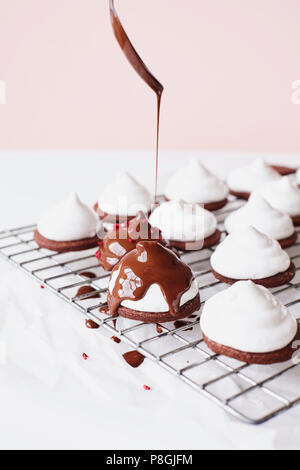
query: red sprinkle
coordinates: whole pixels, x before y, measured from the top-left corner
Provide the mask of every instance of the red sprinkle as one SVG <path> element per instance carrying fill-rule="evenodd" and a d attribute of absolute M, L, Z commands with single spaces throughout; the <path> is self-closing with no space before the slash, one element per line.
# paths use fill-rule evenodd
<path fill-rule="evenodd" d="M 143 385 L 144 390 L 148 390 L 147 391 L 152 389 L 148 386 L 147 385 Z"/>
<path fill-rule="evenodd" d="M 94 256 L 95 256 L 99 261 L 101 257 L 101 253 L 100 249 L 98 249 L 95 254 Z"/>
<path fill-rule="evenodd" d="M 83 352 L 82 356 L 84 360 L 87 360 L 88 359 L 88 355 L 84 353 Z"/>
<path fill-rule="evenodd" d="M 102 241 L 100 241 L 96 243 L 100 246 L 102 246 L 104 242 Z"/>
<path fill-rule="evenodd" d="M 134 240 L 130 238 L 129 237 L 129 242 L 132 243 L 134 243 Z"/>
<path fill-rule="evenodd" d="M 43 289 L 46 287 L 44 285 L 40 285 L 40 288 Z"/>

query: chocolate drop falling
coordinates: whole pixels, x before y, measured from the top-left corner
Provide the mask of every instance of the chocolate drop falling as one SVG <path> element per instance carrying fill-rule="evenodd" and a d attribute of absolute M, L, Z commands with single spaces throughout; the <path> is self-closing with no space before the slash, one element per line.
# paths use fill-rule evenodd
<path fill-rule="evenodd" d="M 116 38 L 120 46 L 129 62 L 138 74 L 156 94 L 157 100 L 157 120 L 156 143 L 156 159 L 155 182 L 155 201 L 156 203 L 157 197 L 158 162 L 159 131 L 160 117 L 161 98 L 164 87 L 153 75 L 143 61 L 136 51 L 120 21 L 114 5 L 114 0 L 110 0 L 110 14 L 113 30 Z"/>

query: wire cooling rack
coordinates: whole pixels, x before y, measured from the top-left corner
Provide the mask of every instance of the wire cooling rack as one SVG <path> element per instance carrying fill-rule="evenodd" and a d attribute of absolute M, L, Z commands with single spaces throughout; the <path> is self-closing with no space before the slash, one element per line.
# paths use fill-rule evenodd
<path fill-rule="evenodd" d="M 299 383 L 300 377 L 300 366 L 294 361 L 273 365 L 250 365 L 210 352 L 202 338 L 199 323 L 199 316 L 189 319 L 189 323 L 176 328 L 172 322 L 157 326 L 118 317 L 116 321 L 98 309 L 106 306 L 106 295 L 109 278 L 109 274 L 100 267 L 94 255 L 95 249 L 77 253 L 61 254 L 38 248 L 32 236 L 36 225 L 29 225 L 0 232 L 0 254 L 8 261 L 20 269 L 104 328 L 180 379 L 236 417 L 251 424 L 260 424 L 291 408 L 300 401 Z M 191 266 L 198 281 L 201 299 L 201 310 L 205 301 L 215 293 L 228 287 L 215 279 L 210 271 L 209 260 L 213 249 L 207 249 L 196 252 L 182 253 L 182 259 Z M 295 314 L 296 318 L 300 317 L 300 245 L 299 234 L 297 244 L 287 250 L 296 267 L 296 275 L 291 283 L 271 290 Z M 231 199 L 226 207 L 216 212 L 219 228 L 225 237 L 223 222 L 227 214 L 243 205 L 241 201 Z M 98 298 L 90 298 L 90 293 L 78 294 L 78 289 L 86 284 L 97 290 Z M 96 276 L 92 279 L 86 278 L 82 273 L 90 270 Z"/>

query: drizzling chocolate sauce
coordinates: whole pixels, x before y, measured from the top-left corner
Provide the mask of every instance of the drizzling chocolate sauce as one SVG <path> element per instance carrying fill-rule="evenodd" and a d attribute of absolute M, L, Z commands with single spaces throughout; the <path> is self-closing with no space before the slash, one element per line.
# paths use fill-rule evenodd
<path fill-rule="evenodd" d="M 128 364 L 132 367 L 135 368 L 139 367 L 144 361 L 145 357 L 139 352 L 135 350 L 123 354 L 123 357 Z"/>
<path fill-rule="evenodd" d="M 96 277 L 96 274 L 92 272 L 86 271 L 82 272 L 79 274 L 84 277 L 89 278 L 91 279 Z"/>
<path fill-rule="evenodd" d="M 100 327 L 97 323 L 90 319 L 86 319 L 85 322 L 85 326 L 90 329 L 98 329 Z"/>
<path fill-rule="evenodd" d="M 149 223 L 147 218 L 143 212 L 139 211 L 136 217 L 130 221 L 125 225 L 119 225 L 105 235 L 102 243 L 99 247 L 99 262 L 104 269 L 108 271 L 112 269 L 120 260 L 125 254 L 135 249 L 137 242 L 143 240 L 161 240 L 162 243 L 166 243 L 162 239 L 161 233 L 159 229 L 151 226 Z"/>
<path fill-rule="evenodd" d="M 193 275 L 190 267 L 184 263 L 173 253 L 157 241 L 143 241 L 137 243 L 136 248 L 125 256 L 114 269 L 119 271 L 111 293 L 110 306 L 110 312 L 112 316 L 115 316 L 122 301 L 127 300 L 139 300 L 144 297 L 151 285 L 158 284 L 168 305 L 170 314 L 176 318 L 180 310 L 180 300 L 182 296 L 190 287 L 193 280 Z"/>
<path fill-rule="evenodd" d="M 110 14 L 113 30 L 116 38 L 128 61 L 139 75 L 155 93 L 157 98 L 157 121 L 156 144 L 156 159 L 155 182 L 155 202 L 157 199 L 157 190 L 158 168 L 158 158 L 159 136 L 160 113 L 161 99 L 162 93 L 164 89 L 162 85 L 152 74 L 136 51 L 128 37 L 119 19 L 114 6 L 114 0 L 110 0 Z"/>
<path fill-rule="evenodd" d="M 81 295 L 91 293 L 91 295 L 90 295 L 78 300 L 84 300 L 92 298 L 99 298 L 100 294 L 99 293 L 96 289 L 91 286 L 85 285 L 87 286 L 81 286 L 78 290 L 76 294 L 76 297 Z"/>

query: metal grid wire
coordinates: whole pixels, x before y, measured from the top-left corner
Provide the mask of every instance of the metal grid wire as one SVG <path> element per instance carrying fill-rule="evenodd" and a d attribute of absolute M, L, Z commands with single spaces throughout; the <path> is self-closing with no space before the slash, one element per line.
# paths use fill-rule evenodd
<path fill-rule="evenodd" d="M 161 324 L 159 329 L 154 325 L 130 320 L 118 317 L 116 321 L 98 309 L 106 306 L 106 294 L 110 274 L 103 270 L 94 256 L 95 249 L 82 252 L 61 254 L 38 248 L 32 236 L 36 225 L 29 225 L 0 232 L 0 254 L 8 261 L 23 271 L 104 328 L 146 356 L 236 417 L 251 424 L 260 424 L 297 404 L 300 400 L 299 384 L 300 368 L 292 361 L 281 364 L 260 366 L 246 364 L 211 352 L 202 339 L 198 318 L 190 319 L 188 324 L 176 328 L 173 322 Z M 215 279 L 210 271 L 209 260 L 213 249 L 206 249 L 196 252 L 182 253 L 182 259 L 192 267 L 199 285 L 202 309 L 204 302 L 215 293 L 228 287 Z M 297 244 L 287 250 L 296 267 L 296 274 L 293 280 L 286 285 L 271 290 L 279 299 L 292 310 L 296 317 L 300 317 L 300 243 L 298 234 Z M 241 206 L 242 202 L 232 198 L 226 207 L 216 212 L 219 228 L 225 237 L 223 222 L 227 214 Z M 79 287 L 89 285 L 97 290 L 99 298 L 89 298 L 90 294 L 76 295 Z M 81 272 L 92 271 L 97 277 L 88 280 Z"/>

